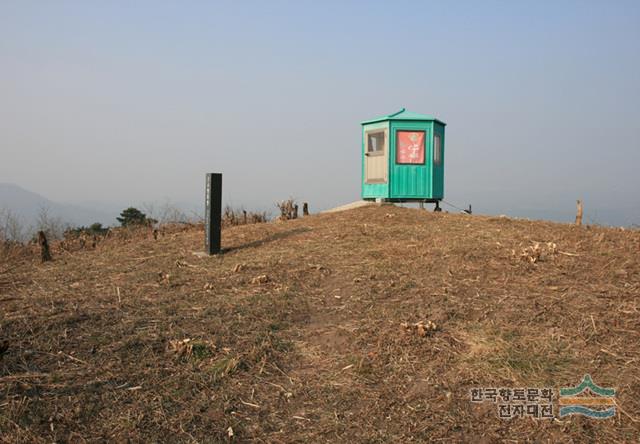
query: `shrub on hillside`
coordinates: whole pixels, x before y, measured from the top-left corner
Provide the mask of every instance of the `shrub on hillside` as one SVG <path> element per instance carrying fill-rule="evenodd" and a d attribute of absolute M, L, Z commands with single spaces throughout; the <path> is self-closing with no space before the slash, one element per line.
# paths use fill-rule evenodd
<path fill-rule="evenodd" d="M 95 222 L 88 227 L 84 226 L 77 227 L 66 230 L 64 236 L 66 238 L 72 236 L 77 236 L 82 234 L 89 235 L 105 235 L 109 231 L 109 227 L 104 227 L 101 223 Z"/>
<path fill-rule="evenodd" d="M 124 227 L 143 226 L 149 226 L 158 222 L 155 219 L 149 218 L 142 212 L 136 208 L 130 207 L 121 212 L 120 217 L 116 218 L 120 224 Z"/>

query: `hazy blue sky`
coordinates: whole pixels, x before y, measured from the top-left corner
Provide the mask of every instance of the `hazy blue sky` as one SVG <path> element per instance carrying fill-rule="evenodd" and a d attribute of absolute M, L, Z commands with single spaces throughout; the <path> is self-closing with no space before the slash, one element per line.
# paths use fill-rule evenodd
<path fill-rule="evenodd" d="M 575 198 L 584 198 L 587 220 L 618 224 L 640 223 L 640 1 L 428 2 L 232 1 L 228 2 L 2 1 L 0 7 L 0 182 L 12 182 L 61 202 L 102 201 L 130 203 L 165 199 L 201 203 L 205 172 L 224 172 L 225 200 L 238 206 L 271 208 L 274 201 L 291 195 L 310 202 L 313 210 L 358 199 L 360 178 L 360 120 L 407 109 L 433 115 L 447 122 L 445 200 L 462 206 L 471 203 L 476 211 L 568 220 L 575 214 Z"/>

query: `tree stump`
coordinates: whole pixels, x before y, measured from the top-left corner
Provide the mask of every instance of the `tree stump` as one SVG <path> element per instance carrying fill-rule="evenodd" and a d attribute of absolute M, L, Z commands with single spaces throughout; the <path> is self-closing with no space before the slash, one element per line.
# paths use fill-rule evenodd
<path fill-rule="evenodd" d="M 44 232 L 39 230 L 38 235 L 38 244 L 40 245 L 41 249 L 41 260 L 43 263 L 52 260 L 52 258 L 50 250 L 49 245 Z"/>

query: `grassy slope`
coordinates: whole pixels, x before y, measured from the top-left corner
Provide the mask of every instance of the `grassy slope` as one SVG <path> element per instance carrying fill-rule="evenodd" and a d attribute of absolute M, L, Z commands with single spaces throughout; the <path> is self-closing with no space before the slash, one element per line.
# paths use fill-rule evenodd
<path fill-rule="evenodd" d="M 78 442 L 108 440 L 206 442 L 227 441 L 230 426 L 237 441 L 292 442 L 334 441 L 373 442 L 436 439 L 486 441 L 513 439 L 593 440 L 632 441 L 640 432 L 640 313 L 637 308 L 640 291 L 639 232 L 474 216 L 441 214 L 391 207 L 368 207 L 342 213 L 320 215 L 289 222 L 228 228 L 223 233 L 226 255 L 199 260 L 191 252 L 201 248 L 202 233 L 196 230 L 97 245 L 97 249 L 57 255 L 51 264 L 25 263 L 0 275 L 0 338 L 9 339 L 10 349 L 0 360 L 0 441 Z M 618 388 L 618 417 L 603 422 L 573 417 L 557 421 L 499 420 L 493 404 L 470 404 L 468 390 L 474 386 L 557 387 L 574 385 L 588 372 L 599 385 Z M 559 252 L 535 264 L 520 259 L 520 252 L 535 242 L 556 242 Z M 439 330 L 426 338 L 404 331 L 401 322 L 434 321 Z M 170 341 L 190 338 L 189 349 Z"/>

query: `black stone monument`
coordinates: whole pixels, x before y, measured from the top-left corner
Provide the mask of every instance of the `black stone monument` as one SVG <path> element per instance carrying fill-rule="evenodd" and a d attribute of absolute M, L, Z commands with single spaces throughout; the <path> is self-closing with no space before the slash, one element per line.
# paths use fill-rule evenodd
<path fill-rule="evenodd" d="M 221 226 L 222 204 L 222 173 L 206 173 L 206 180 L 205 203 L 205 251 L 208 255 L 219 254 L 221 251 Z"/>

